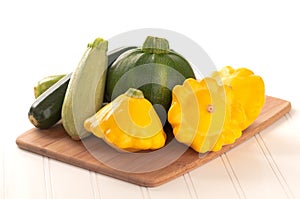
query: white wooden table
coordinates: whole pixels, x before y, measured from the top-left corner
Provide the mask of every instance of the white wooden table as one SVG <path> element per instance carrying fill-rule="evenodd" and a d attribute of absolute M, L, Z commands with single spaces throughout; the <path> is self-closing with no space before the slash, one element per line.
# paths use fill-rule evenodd
<path fill-rule="evenodd" d="M 82 198 L 108 199 L 115 198 L 147 199 L 176 198 L 180 199 L 221 198 L 300 198 L 300 96 L 299 92 L 300 80 L 298 70 L 300 66 L 300 40 L 298 3 L 292 1 L 272 2 L 264 1 L 241 3 L 237 1 L 224 1 L 201 4 L 191 3 L 187 5 L 182 2 L 173 5 L 166 15 L 171 16 L 167 21 L 161 20 L 161 16 L 153 13 L 148 16 L 138 1 L 133 2 L 139 9 L 129 5 L 126 1 L 114 2 L 98 2 L 85 1 L 81 3 L 75 2 L 54 1 L 44 2 L 31 0 L 27 1 L 17 1 L 0 2 L 0 20 L 1 24 L 0 41 L 1 68 L 0 85 L 1 90 L 0 117 L 1 121 L 0 158 L 0 198 L 7 199 L 45 198 L 49 199 Z M 16 137 L 32 127 L 27 118 L 27 112 L 33 100 L 33 86 L 41 77 L 57 73 L 68 73 L 74 69 L 82 55 L 87 42 L 98 36 L 109 38 L 124 31 L 146 27 L 162 27 L 182 33 L 194 40 L 205 49 L 218 68 L 228 65 L 235 67 L 248 67 L 264 78 L 266 85 L 266 94 L 292 102 L 292 111 L 248 141 L 216 159 L 164 185 L 152 189 L 138 186 L 66 164 L 19 149 L 15 143 Z M 156 10 L 158 2 L 165 9 L 171 6 L 166 2 L 154 0 L 147 10 Z"/>

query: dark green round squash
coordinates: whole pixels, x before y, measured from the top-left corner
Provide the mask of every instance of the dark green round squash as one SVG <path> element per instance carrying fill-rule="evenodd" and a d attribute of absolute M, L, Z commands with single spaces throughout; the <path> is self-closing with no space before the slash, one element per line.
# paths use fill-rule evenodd
<path fill-rule="evenodd" d="M 127 51 L 118 58 L 108 70 L 105 95 L 108 102 L 113 100 L 121 94 L 125 93 L 130 88 L 136 88 L 143 91 L 145 98 L 149 100 L 153 105 L 158 104 L 162 105 L 166 111 L 169 109 L 172 97 L 172 90 L 175 85 L 182 84 L 186 78 L 195 78 L 193 70 L 188 61 L 182 56 L 176 52 L 169 49 L 169 44 L 167 40 L 163 38 L 154 37 L 148 36 L 141 48 L 138 48 Z"/>

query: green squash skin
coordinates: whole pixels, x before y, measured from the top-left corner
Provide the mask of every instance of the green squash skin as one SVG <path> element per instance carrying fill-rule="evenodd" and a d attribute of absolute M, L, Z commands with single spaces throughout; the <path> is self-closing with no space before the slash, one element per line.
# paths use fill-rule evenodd
<path fill-rule="evenodd" d="M 28 117 L 31 123 L 36 127 L 40 129 L 48 129 L 55 125 L 61 118 L 61 112 L 64 99 L 65 95 L 72 73 L 65 76 L 54 84 L 36 99 L 31 106 L 28 113 Z M 109 68 L 115 60 L 122 54 L 127 51 L 131 49 L 135 49 L 135 46 L 125 46 L 110 51 L 108 54 L 108 62 Z"/>
<path fill-rule="evenodd" d="M 159 104 L 163 106 L 166 111 L 169 109 L 172 98 L 172 90 L 175 85 L 178 85 L 183 83 L 186 78 L 196 78 L 192 68 L 187 60 L 173 50 L 166 54 L 158 54 L 145 52 L 140 48 L 136 49 L 133 49 L 126 52 L 121 55 L 108 70 L 105 96 L 107 101 L 111 101 L 123 93 L 124 93 L 130 88 L 135 88 L 141 90 L 144 94 L 145 98 L 149 100 L 153 104 Z"/>
<path fill-rule="evenodd" d="M 31 123 L 36 127 L 40 129 L 47 129 L 56 124 L 61 118 L 61 111 L 63 102 L 67 88 L 71 75 L 72 74 L 68 74 L 61 79 L 39 96 L 31 106 L 28 113 L 28 117 Z"/>

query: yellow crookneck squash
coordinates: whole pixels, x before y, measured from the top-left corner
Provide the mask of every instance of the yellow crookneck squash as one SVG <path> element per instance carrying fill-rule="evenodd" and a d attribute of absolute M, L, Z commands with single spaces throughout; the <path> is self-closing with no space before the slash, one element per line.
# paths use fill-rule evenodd
<path fill-rule="evenodd" d="M 168 120 L 172 127 L 175 138 L 179 141 L 189 146 L 198 152 L 203 153 L 210 151 L 219 151 L 224 145 L 231 144 L 242 135 L 242 131 L 250 125 L 258 116 L 265 102 L 264 85 L 262 78 L 253 74 L 250 70 L 243 68 L 235 70 L 230 67 L 225 67 L 220 71 L 215 73 L 210 77 L 205 78 L 201 80 L 196 80 L 191 78 L 186 80 L 182 85 L 175 86 L 172 92 L 172 103 L 168 113 Z"/>
<path fill-rule="evenodd" d="M 130 88 L 126 93 L 119 96 L 110 103 L 106 105 L 95 114 L 84 122 L 84 126 L 87 131 L 91 132 L 96 136 L 104 140 L 108 144 L 120 151 L 128 151 L 133 152 L 143 150 L 153 150 L 161 148 L 165 145 L 166 135 L 163 129 L 161 122 L 152 105 L 148 100 L 144 98 L 142 91 L 136 89 Z"/>

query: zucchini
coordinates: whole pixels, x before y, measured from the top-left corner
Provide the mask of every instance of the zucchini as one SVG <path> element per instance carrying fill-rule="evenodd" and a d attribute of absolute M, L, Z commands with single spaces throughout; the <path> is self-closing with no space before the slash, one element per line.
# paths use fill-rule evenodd
<path fill-rule="evenodd" d="M 38 82 L 36 86 L 34 88 L 34 94 L 35 98 L 39 97 L 39 96 L 52 86 L 54 84 L 59 81 L 59 80 L 65 76 L 65 74 L 61 75 L 53 75 L 45 77 L 39 81 Z"/>
<path fill-rule="evenodd" d="M 72 75 L 67 89 L 62 108 L 61 116 L 64 128 L 71 138 L 75 140 L 79 140 L 91 134 L 85 130 L 83 125 L 85 120 L 86 119 L 97 112 L 101 108 L 103 101 L 104 92 L 106 77 L 106 73 L 108 65 L 107 50 L 108 46 L 108 42 L 102 38 L 98 38 L 92 43 L 94 44 L 89 44 L 87 49 L 75 70 Z"/>
<path fill-rule="evenodd" d="M 53 85 L 38 97 L 31 106 L 28 113 L 28 117 L 31 123 L 36 127 L 42 129 L 47 129 L 51 127 L 57 123 L 61 118 L 61 110 L 65 95 L 72 73 L 70 73 L 61 79 Z M 110 67 L 115 60 L 122 54 L 127 51 L 137 47 L 131 46 L 127 47 L 121 47 L 111 51 L 108 54 L 108 66 Z"/>

